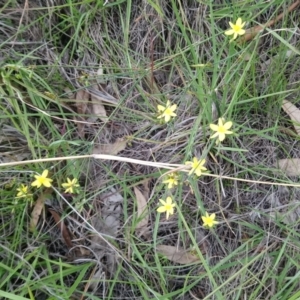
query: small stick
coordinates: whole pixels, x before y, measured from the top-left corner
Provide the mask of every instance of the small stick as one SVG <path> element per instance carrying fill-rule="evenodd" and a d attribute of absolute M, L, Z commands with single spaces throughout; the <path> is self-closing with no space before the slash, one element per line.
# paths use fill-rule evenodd
<path fill-rule="evenodd" d="M 265 28 L 267 27 L 271 27 L 273 25 L 277 22 L 281 20 L 284 16 L 292 11 L 300 4 L 300 0 L 298 0 L 292 4 L 287 10 L 288 11 L 283 12 L 275 18 L 272 20 L 262 25 L 257 25 L 259 26 L 252 27 L 246 31 L 245 35 L 242 36 L 238 41 L 238 43 L 242 43 L 248 41 L 252 39 L 261 31 Z"/>

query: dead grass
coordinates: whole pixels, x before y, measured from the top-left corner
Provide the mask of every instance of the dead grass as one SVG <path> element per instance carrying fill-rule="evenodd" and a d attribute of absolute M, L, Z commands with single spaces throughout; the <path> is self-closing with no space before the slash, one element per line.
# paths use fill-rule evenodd
<path fill-rule="evenodd" d="M 282 99 L 287 99 L 299 105 L 299 54 L 285 55 L 292 47 L 299 48 L 299 8 L 287 15 L 272 28 L 285 42 L 265 30 L 258 38 L 242 45 L 230 44 L 223 34 L 229 21 L 241 15 L 252 26 L 266 23 L 296 1 L 215 1 L 211 3 L 192 1 L 126 1 L 118 4 L 109 0 L 104 8 L 101 1 L 66 2 L 62 1 L 30 1 L 20 4 L 15 1 L 0 1 L 0 50 L 1 161 L 7 162 L 37 159 L 37 163 L 1 169 L 0 234 L 0 275 L 4 280 L 0 287 L 0 296 L 11 300 L 14 295 L 30 299 L 298 299 L 299 219 L 299 188 L 287 185 L 299 182 L 276 168 L 278 158 L 299 158 L 299 136 L 287 134 L 286 128 L 294 131 L 288 116 L 281 110 Z M 156 212 L 158 200 L 169 195 L 160 178 L 164 171 L 153 166 L 151 162 L 181 164 L 195 156 L 206 156 L 208 170 L 220 178 L 205 176 L 196 179 L 180 172 L 181 184 L 172 193 L 180 210 L 168 221 Z M 30 182 L 32 173 L 48 168 L 57 184 L 57 189 L 45 203 L 45 207 L 35 232 L 28 231 L 32 207 L 24 201 L 13 206 L 17 185 Z M 117 155 L 149 162 L 147 166 L 128 162 L 87 159 L 45 163 L 40 158 L 91 154 L 96 144 L 114 144 L 119 138 L 128 140 L 126 148 Z M 235 135 L 229 137 L 220 149 L 211 144 L 209 125 L 223 115 L 235 122 Z M 166 258 L 156 250 L 157 245 L 175 246 L 199 256 L 201 262 L 183 265 Z M 149 222 L 144 235 L 138 235 L 136 231 L 139 221 L 134 185 L 147 195 Z M 178 105 L 177 117 L 166 125 L 158 124 L 156 117 L 156 107 L 168 100 Z M 83 191 L 75 197 L 62 194 L 59 187 L 66 177 L 78 177 Z M 88 94 L 78 96 L 80 89 L 100 97 L 109 118 L 107 122 L 95 115 Z M 201 218 L 205 211 L 217 214 L 220 224 L 213 230 L 203 229 Z M 50 208 L 55 210 L 68 229 L 63 231 L 50 212 Z M 120 195 L 122 199 L 110 210 L 111 195 Z M 112 216 L 118 224 L 94 221 Z M 72 245 L 66 243 L 63 234 L 70 234 Z M 32 199 L 37 200 L 40 193 L 35 191 Z M 103 69 L 103 75 L 96 74 L 99 69 Z M 238 179 L 229 181 L 226 176 Z"/>

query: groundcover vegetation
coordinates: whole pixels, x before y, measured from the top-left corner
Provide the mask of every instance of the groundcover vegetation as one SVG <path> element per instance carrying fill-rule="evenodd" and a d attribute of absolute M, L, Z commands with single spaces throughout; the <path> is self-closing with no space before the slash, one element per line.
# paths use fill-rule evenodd
<path fill-rule="evenodd" d="M 130 0 L 32 1 L 0 0 L 0 253 L 0 299 L 180 299 L 184 300 L 201 299 L 300 299 L 299 268 L 300 250 L 299 220 L 300 212 L 300 103 L 300 1 L 201 0 Z"/>

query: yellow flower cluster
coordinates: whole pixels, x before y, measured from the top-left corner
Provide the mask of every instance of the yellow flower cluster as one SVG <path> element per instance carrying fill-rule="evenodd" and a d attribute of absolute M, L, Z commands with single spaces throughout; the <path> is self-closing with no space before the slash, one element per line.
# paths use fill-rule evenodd
<path fill-rule="evenodd" d="M 31 186 L 35 186 L 38 188 L 40 188 L 42 186 L 44 186 L 48 188 L 52 186 L 52 179 L 48 178 L 48 170 L 44 170 L 42 174 L 43 175 L 34 175 L 34 176 L 36 180 L 33 182 L 32 182 Z M 75 178 L 71 180 L 72 179 L 67 178 L 67 182 L 63 183 L 62 182 L 62 186 L 65 190 L 65 193 L 69 193 L 72 194 L 76 192 L 76 188 L 78 188 L 79 187 L 78 180 Z"/>
<path fill-rule="evenodd" d="M 173 214 L 174 212 L 175 203 L 173 203 L 172 197 L 169 196 L 165 199 L 167 200 L 159 199 L 161 206 L 156 210 L 160 213 L 166 213 L 166 218 L 168 221 L 169 216 Z M 166 174 L 166 175 L 167 178 L 162 182 L 166 184 L 167 184 L 168 189 L 172 189 L 173 187 L 178 185 L 178 182 L 179 178 L 177 173 L 173 172 L 171 173 Z"/>
<path fill-rule="evenodd" d="M 232 128 L 233 123 L 230 121 L 225 122 L 224 118 L 218 118 L 218 124 L 210 124 L 210 129 L 214 132 L 209 139 L 216 139 L 216 145 L 224 141 L 227 135 L 234 133 L 228 129 Z M 199 159 L 195 156 L 192 161 L 186 161 L 185 164 L 190 168 L 189 175 L 193 175 L 194 173 L 198 177 L 206 173 L 207 169 L 204 165 L 205 165 L 206 161 L 205 159 Z M 168 196 L 165 200 L 163 199 L 159 199 L 160 205 L 157 209 L 157 212 L 162 213 L 166 213 L 166 219 L 168 219 L 170 215 L 174 214 L 174 209 L 177 205 L 173 201 L 172 197 Z M 171 189 L 179 184 L 179 179 L 178 175 L 176 172 L 166 173 L 166 178 L 162 183 L 167 184 L 167 188 Z M 204 216 L 202 216 L 203 226 L 210 228 L 219 223 L 215 220 L 216 216 L 214 213 L 210 215 L 206 212 Z M 175 107 L 166 114 L 169 116 L 165 121 L 169 121 L 171 117 L 171 113 L 177 108 Z M 171 103 L 167 102 L 167 107 L 172 107 Z M 166 110 L 165 106 L 164 109 L 160 108 L 165 114 Z M 161 115 L 161 117 L 166 117 L 166 115 Z"/>
<path fill-rule="evenodd" d="M 174 214 L 174 208 L 176 205 L 177 204 L 173 203 L 173 199 L 169 196 L 165 199 L 167 200 L 159 199 L 161 206 L 157 208 L 157 212 L 162 213 L 166 213 L 166 219 L 168 220 L 170 215 Z M 219 222 L 215 220 L 216 216 L 213 212 L 210 216 L 207 211 L 204 216 L 201 217 L 203 222 L 203 226 L 206 227 L 212 228 L 215 225 L 219 223 Z"/>
<path fill-rule="evenodd" d="M 210 126 L 211 130 L 216 132 L 210 137 L 213 138 L 217 137 L 217 143 L 224 141 L 226 135 L 234 133 L 231 131 L 229 131 L 233 124 L 231 121 L 225 122 L 224 118 L 219 118 L 218 123 L 218 125 L 214 124 L 210 124 Z M 158 112 L 159 114 L 157 118 L 159 119 L 164 118 L 164 122 L 166 123 L 170 121 L 172 117 L 178 116 L 173 112 L 177 109 L 177 105 L 175 104 L 172 105 L 170 101 L 168 100 L 166 104 L 166 106 L 159 105 L 157 106 Z M 195 168 L 195 170 L 192 170 L 199 176 L 201 175 L 201 168 L 205 162 L 201 161 L 199 164 L 197 161 L 197 173 Z M 186 162 L 189 163 L 193 168 L 194 164 L 195 163 L 191 162 Z M 200 175 L 197 174 L 198 172 Z"/>
<path fill-rule="evenodd" d="M 42 174 L 34 175 L 35 180 L 31 183 L 31 186 L 34 187 L 38 188 L 45 187 L 50 188 L 52 185 L 53 180 L 52 179 L 48 177 L 49 172 L 47 169 L 42 172 Z M 65 190 L 65 193 L 68 193 L 73 194 L 78 193 L 78 188 L 81 186 L 77 183 L 78 181 L 76 178 L 72 179 L 67 178 L 67 182 L 63 183 L 62 182 L 62 186 Z M 17 204 L 17 199 L 20 198 L 26 198 L 32 200 L 32 194 L 30 194 L 28 185 L 20 184 L 20 185 L 17 189 L 16 188 L 17 192 L 16 198 L 14 204 Z"/>

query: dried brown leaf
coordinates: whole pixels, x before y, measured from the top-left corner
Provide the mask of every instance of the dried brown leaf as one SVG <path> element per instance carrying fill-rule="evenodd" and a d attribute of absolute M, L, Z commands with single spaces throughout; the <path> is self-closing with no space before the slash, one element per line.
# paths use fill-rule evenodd
<path fill-rule="evenodd" d="M 101 195 L 101 198 L 104 204 L 100 214 L 95 215 L 91 220 L 92 224 L 97 231 L 100 232 L 106 236 L 113 237 L 117 235 L 120 224 L 120 218 L 122 210 L 123 197 L 113 188 L 111 188 L 110 191 Z M 92 249 L 99 248 L 107 247 L 107 244 L 102 236 L 100 238 L 99 234 L 92 235 L 92 239 L 91 247 Z"/>
<path fill-rule="evenodd" d="M 281 216 L 281 218 L 283 214 L 283 222 L 286 224 L 291 225 L 295 225 L 299 219 L 300 215 L 300 211 L 299 202 L 298 200 L 293 200 L 288 204 L 292 205 L 287 208 L 289 209 L 285 209 L 285 213 L 280 214 Z"/>
<path fill-rule="evenodd" d="M 86 113 L 88 106 L 89 97 L 89 93 L 84 90 L 78 90 L 76 94 L 76 103 L 77 113 L 83 115 Z"/>
<path fill-rule="evenodd" d="M 282 204 L 279 199 L 277 193 L 273 193 L 271 196 L 271 199 L 268 199 L 272 206 L 273 203 L 275 205 L 273 206 L 272 207 L 272 212 L 270 212 L 270 217 L 277 219 L 284 223 L 292 226 L 296 224 L 299 219 L 300 215 L 300 211 L 299 202 L 298 200 L 290 200 L 289 198 L 289 205 L 287 206 Z"/>
<path fill-rule="evenodd" d="M 150 178 L 143 180 L 143 185 L 142 183 L 144 190 L 143 195 L 144 195 L 146 199 L 148 199 L 150 194 L 149 183 L 151 180 Z"/>
<path fill-rule="evenodd" d="M 194 255 L 188 251 L 183 249 L 184 248 L 179 248 L 174 246 L 164 245 L 159 245 L 155 248 L 159 253 L 167 257 L 167 259 L 176 263 L 183 264 L 189 264 L 197 262 L 200 262 L 200 258 L 195 255 Z"/>
<path fill-rule="evenodd" d="M 285 112 L 290 116 L 291 120 L 295 122 L 294 125 L 294 127 L 298 135 L 300 135 L 300 110 L 294 105 L 290 102 L 286 100 L 283 100 L 283 104 L 282 107 Z"/>
<path fill-rule="evenodd" d="M 278 166 L 286 175 L 291 176 L 299 176 L 300 174 L 300 159 L 298 158 L 294 158 L 289 159 L 282 159 L 278 160 Z"/>
<path fill-rule="evenodd" d="M 68 248 L 71 249 L 73 246 L 72 240 L 69 231 L 64 222 L 64 220 L 62 220 L 60 215 L 54 210 L 52 209 L 48 209 L 48 210 L 51 214 L 55 221 L 56 225 L 61 232 L 65 242 Z"/>
<path fill-rule="evenodd" d="M 114 275 L 118 260 L 118 256 L 112 246 L 109 240 L 114 238 L 117 236 L 120 225 L 120 221 L 122 210 L 123 197 L 112 187 L 109 192 L 103 193 L 101 196 L 101 200 L 104 205 L 100 213 L 96 215 L 92 218 L 91 222 L 96 231 L 93 235 L 91 239 L 91 243 L 90 247 L 96 255 L 98 260 L 105 257 L 106 270 L 109 274 Z"/>
<path fill-rule="evenodd" d="M 98 100 L 104 103 L 114 104 L 112 105 L 116 106 L 118 104 L 118 100 L 114 97 L 107 93 L 105 90 L 97 88 L 97 90 L 96 90 L 91 87 L 88 88 L 88 89 L 90 93 L 91 94 Z"/>
<path fill-rule="evenodd" d="M 6 163 L 20 161 L 27 159 L 30 155 L 30 153 L 25 152 L 21 153 L 17 153 L 8 152 L 4 153 L 1 153 L 2 157 L 1 156 L 1 161 L 2 163 Z"/>
<path fill-rule="evenodd" d="M 34 231 L 37 225 L 40 216 L 44 207 L 45 200 L 51 195 L 52 191 L 51 189 L 46 189 L 44 193 L 39 196 L 37 200 L 31 213 L 30 227 L 30 231 Z"/>
<path fill-rule="evenodd" d="M 88 108 L 89 94 L 84 90 L 78 90 L 76 94 L 76 105 L 77 113 L 82 116 L 76 118 L 76 120 L 78 120 L 83 121 L 84 119 L 83 115 L 84 116 L 88 110 Z M 85 132 L 85 124 L 81 122 L 77 122 L 78 135 L 82 138 L 84 138 Z"/>
<path fill-rule="evenodd" d="M 126 148 L 127 140 L 125 139 L 117 139 L 117 141 L 115 143 L 111 144 L 99 145 L 95 146 L 93 150 L 93 154 L 105 154 L 116 155 L 120 152 L 124 150 Z"/>
<path fill-rule="evenodd" d="M 94 294 L 95 293 L 97 288 L 101 285 L 102 281 L 105 280 L 105 274 L 104 267 L 100 261 L 99 261 L 92 271 L 90 276 L 89 279 L 88 279 L 84 289 L 84 293 L 85 293 L 89 290 L 93 290 Z M 86 299 L 83 295 L 80 299 L 81 300 Z"/>
<path fill-rule="evenodd" d="M 104 122 L 107 122 L 108 118 L 107 119 L 107 114 L 104 106 L 101 100 L 95 95 L 91 93 L 91 98 L 93 109 L 93 114 L 98 118 Z M 98 88 L 96 84 L 95 86 L 94 84 L 93 89 L 97 90 Z"/>
<path fill-rule="evenodd" d="M 65 87 L 64 90 L 65 94 L 68 99 L 74 99 L 75 95 L 71 90 L 69 87 Z"/>
<path fill-rule="evenodd" d="M 138 188 L 134 187 L 134 192 L 136 197 L 137 203 L 137 216 L 138 218 L 143 217 L 138 223 L 136 226 L 136 230 L 144 229 L 145 226 L 147 226 L 149 219 L 149 215 L 147 207 L 147 201 L 145 197 L 142 193 Z"/>

